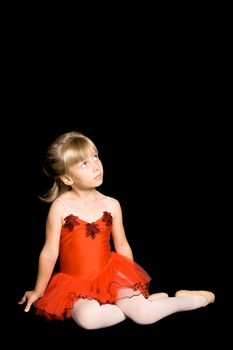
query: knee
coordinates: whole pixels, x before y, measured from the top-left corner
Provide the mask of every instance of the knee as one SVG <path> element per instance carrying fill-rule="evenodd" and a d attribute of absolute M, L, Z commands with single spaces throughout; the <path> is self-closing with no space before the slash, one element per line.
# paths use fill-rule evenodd
<path fill-rule="evenodd" d="M 148 321 L 148 309 L 145 307 L 141 307 L 139 308 L 138 308 L 131 318 L 132 318 L 135 323 L 143 325 L 144 323 L 144 325 L 151 322 Z"/>
<path fill-rule="evenodd" d="M 90 330 L 98 328 L 97 326 L 98 322 L 96 315 L 91 310 L 87 309 L 83 309 L 75 312 L 72 312 L 72 317 L 77 324 L 81 327 L 85 329 Z"/>

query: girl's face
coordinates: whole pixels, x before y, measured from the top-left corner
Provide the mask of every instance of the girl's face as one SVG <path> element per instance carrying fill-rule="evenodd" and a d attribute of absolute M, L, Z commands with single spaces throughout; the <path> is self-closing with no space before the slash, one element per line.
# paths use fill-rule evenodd
<path fill-rule="evenodd" d="M 87 152 L 87 157 L 82 161 L 74 165 L 69 168 L 69 172 L 68 174 L 72 181 L 73 182 L 72 186 L 75 186 L 80 189 L 86 189 L 95 188 L 101 185 L 103 181 L 103 167 L 101 162 L 98 156 L 98 153 L 91 149 Z"/>

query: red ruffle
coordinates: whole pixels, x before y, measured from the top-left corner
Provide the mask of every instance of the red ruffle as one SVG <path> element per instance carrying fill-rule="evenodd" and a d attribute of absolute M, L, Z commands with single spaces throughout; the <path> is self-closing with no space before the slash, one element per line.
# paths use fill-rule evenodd
<path fill-rule="evenodd" d="M 81 298 L 96 299 L 100 304 L 111 303 L 109 304 L 115 303 L 118 299 L 126 297 L 131 297 L 142 293 L 146 298 L 149 295 L 148 290 L 149 283 L 151 279 L 145 270 L 139 265 L 128 258 L 113 252 L 112 251 L 110 260 L 103 270 L 99 272 L 97 277 L 93 278 L 93 276 L 84 279 L 74 277 L 60 272 L 53 275 L 49 283 L 44 296 L 35 302 L 36 313 L 45 317 L 48 319 L 58 319 L 63 320 L 71 317 L 71 310 L 74 303 L 77 299 Z"/>

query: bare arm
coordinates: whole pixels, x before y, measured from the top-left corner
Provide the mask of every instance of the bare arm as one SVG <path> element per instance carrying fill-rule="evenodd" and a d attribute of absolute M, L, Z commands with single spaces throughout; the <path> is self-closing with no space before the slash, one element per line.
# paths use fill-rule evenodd
<path fill-rule="evenodd" d="M 45 243 L 42 249 L 39 257 L 38 272 L 37 278 L 34 290 L 25 292 L 25 293 L 19 304 L 22 304 L 27 301 L 26 308 L 23 310 L 28 311 L 33 303 L 43 295 L 51 276 L 56 262 L 58 257 L 59 252 L 60 234 L 62 224 L 61 213 L 61 208 L 58 203 L 54 202 L 51 206 L 48 215 L 46 223 L 46 238 Z"/>
<path fill-rule="evenodd" d="M 124 229 L 123 222 L 121 207 L 119 203 L 116 199 L 111 198 L 111 200 L 110 205 L 113 216 L 113 221 L 112 234 L 114 247 L 116 251 L 116 252 L 133 260 L 133 255 L 132 250 L 127 240 Z"/>

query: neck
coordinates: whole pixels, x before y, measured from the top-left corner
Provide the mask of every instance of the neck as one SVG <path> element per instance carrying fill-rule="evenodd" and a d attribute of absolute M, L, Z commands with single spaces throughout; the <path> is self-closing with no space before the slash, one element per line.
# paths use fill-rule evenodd
<path fill-rule="evenodd" d="M 97 198 L 98 194 L 98 191 L 96 189 L 86 190 L 82 190 L 72 189 L 70 192 L 74 198 L 78 199 L 79 201 L 88 202 Z"/>

